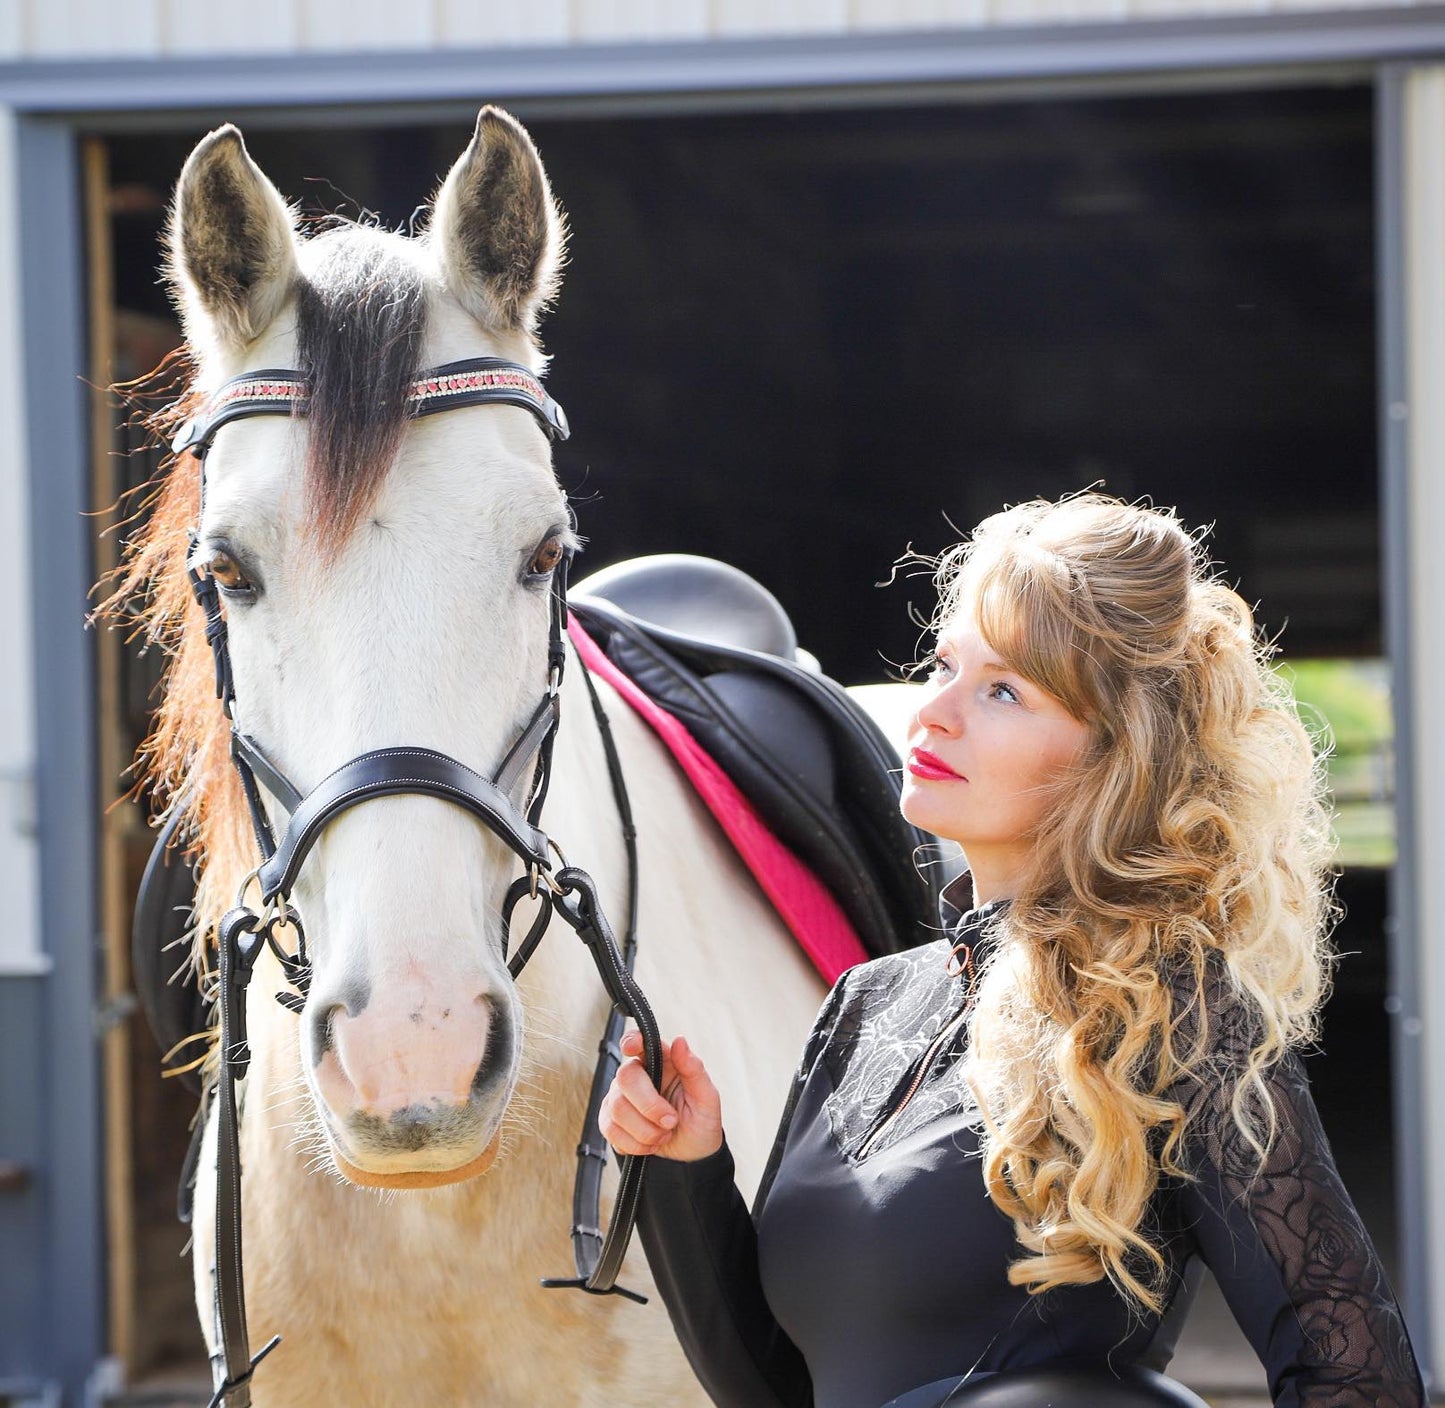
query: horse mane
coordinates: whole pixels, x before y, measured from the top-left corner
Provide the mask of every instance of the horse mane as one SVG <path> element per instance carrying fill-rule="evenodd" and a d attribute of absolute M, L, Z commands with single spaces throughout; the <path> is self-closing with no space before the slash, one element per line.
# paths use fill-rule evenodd
<path fill-rule="evenodd" d="M 137 753 L 135 793 L 146 796 L 159 820 L 183 811 L 182 835 L 200 870 L 193 962 L 204 973 L 211 932 L 257 857 L 245 799 L 230 757 L 230 722 L 216 696 L 213 655 L 186 570 L 200 510 L 201 464 L 189 451 L 162 463 L 150 518 L 130 539 L 98 617 L 126 621 L 167 659 L 154 728 Z M 308 241 L 317 256 L 295 292 L 297 363 L 310 389 L 305 489 L 308 528 L 319 551 L 332 551 L 345 539 L 381 485 L 395 458 L 407 421 L 406 392 L 419 369 L 426 310 L 424 277 L 393 235 L 349 223 L 334 226 Z M 192 377 L 180 396 L 145 421 L 162 441 L 205 404 Z M 152 376 L 116 390 L 134 403 L 172 372 L 165 362 Z"/>

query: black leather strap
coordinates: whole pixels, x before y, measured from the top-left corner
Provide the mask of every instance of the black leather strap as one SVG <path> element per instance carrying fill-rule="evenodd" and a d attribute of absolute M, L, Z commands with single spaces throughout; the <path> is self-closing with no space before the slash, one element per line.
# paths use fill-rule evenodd
<path fill-rule="evenodd" d="M 274 1347 L 275 1339 L 252 1360 L 249 1349 L 242 1264 L 241 1175 L 236 1080 L 244 1074 L 248 1057 L 244 1015 L 245 993 L 254 959 L 261 945 L 254 912 L 235 908 L 224 917 L 219 928 L 219 1003 L 221 1022 L 221 1067 L 216 1084 L 217 1136 L 214 1261 L 212 1266 L 216 1341 L 211 1358 L 215 1394 L 211 1402 L 214 1408 L 251 1408 L 250 1379 L 254 1364 Z"/>
<path fill-rule="evenodd" d="M 577 1165 L 574 1178 L 572 1235 L 575 1266 L 583 1287 L 601 1260 L 603 1248 L 600 1205 L 609 1148 L 600 1130 L 600 1109 L 607 1092 L 622 1063 L 620 1043 L 626 1020 L 624 1011 L 616 1004 L 610 1009 L 598 1052 L 576 1155 Z M 639 868 L 636 830 L 621 762 L 608 717 L 591 673 L 582 671 L 608 767 L 609 778 L 623 836 L 627 863 L 627 905 L 620 957 L 627 974 L 633 974 L 638 941 Z"/>
<path fill-rule="evenodd" d="M 301 793 L 269 758 L 253 738 L 237 730 L 232 730 L 231 751 L 233 759 L 246 764 L 260 783 L 278 800 L 288 813 L 295 813 L 303 799 Z"/>
<path fill-rule="evenodd" d="M 619 1009 L 636 1022 L 643 1041 L 643 1065 L 654 1085 L 661 1086 L 662 1061 L 660 1036 L 654 1016 L 645 997 L 627 971 L 613 933 L 601 909 L 594 881 L 587 873 L 574 867 L 563 867 L 553 879 L 561 892 L 554 901 L 555 907 L 589 949 L 608 994 Z M 579 1288 L 594 1294 L 621 1294 L 638 1301 L 642 1298 L 616 1285 L 636 1221 L 646 1166 L 646 1156 L 624 1156 L 620 1162 L 620 1180 L 611 1221 L 599 1250 L 594 1250 L 596 1239 L 584 1234 L 575 1241 L 574 1250 L 580 1246 L 587 1263 L 580 1266 L 577 1280 L 543 1280 L 543 1286 Z"/>
<path fill-rule="evenodd" d="M 523 817 L 508 797 L 483 777 L 444 754 L 422 748 L 392 748 L 361 755 L 329 775 L 310 792 L 292 816 L 275 854 L 260 868 L 259 879 L 265 901 L 290 892 L 302 863 L 324 827 L 341 812 L 379 796 L 406 794 L 427 795 L 455 803 L 477 816 L 526 863 L 547 869 L 549 862 L 547 837 Z"/>

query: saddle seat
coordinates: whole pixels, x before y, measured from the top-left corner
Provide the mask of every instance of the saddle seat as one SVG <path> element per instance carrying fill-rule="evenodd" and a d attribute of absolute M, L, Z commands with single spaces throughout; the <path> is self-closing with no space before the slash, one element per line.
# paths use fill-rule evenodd
<path fill-rule="evenodd" d="M 717 763 L 783 844 L 815 873 L 839 904 L 869 956 L 895 952 L 932 938 L 937 926 L 937 883 L 914 865 L 914 855 L 927 838 L 903 819 L 898 809 L 900 762 L 895 751 L 867 713 L 798 646 L 793 625 L 773 594 L 734 567 L 706 558 L 671 553 L 623 562 L 579 582 L 570 593 L 572 614 L 613 665 L 664 711 L 673 716 Z"/>
<path fill-rule="evenodd" d="M 719 560 L 688 554 L 671 553 L 637 557 L 604 568 L 572 586 L 570 595 L 604 599 L 634 618 L 696 642 L 754 651 L 800 663 L 795 629 L 783 606 L 766 587 L 739 569 Z"/>

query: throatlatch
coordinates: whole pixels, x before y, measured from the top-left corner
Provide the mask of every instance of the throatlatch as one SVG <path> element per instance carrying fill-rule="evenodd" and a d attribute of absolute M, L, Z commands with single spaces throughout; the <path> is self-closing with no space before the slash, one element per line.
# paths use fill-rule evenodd
<path fill-rule="evenodd" d="M 585 871 L 567 865 L 539 823 L 549 784 L 565 663 L 569 550 L 553 573 L 546 684 L 542 699 L 490 778 L 435 750 L 407 747 L 378 749 L 343 764 L 304 796 L 234 722 L 235 685 L 219 588 L 209 574 L 193 566 L 188 570 L 215 660 L 217 697 L 232 720 L 231 755 L 243 788 L 261 860 L 218 928 L 221 1061 L 210 1097 L 218 1101 L 214 1298 L 216 1325 L 211 1408 L 249 1408 L 251 1373 L 280 1340 L 276 1335 L 254 1356 L 250 1354 L 244 1303 L 237 1082 L 249 1064 L 245 1007 L 246 988 L 262 946 L 272 949 L 294 991 L 275 995 L 286 1008 L 300 1013 L 311 981 L 303 927 L 288 897 L 305 859 L 326 826 L 346 810 L 383 795 L 412 794 L 436 797 L 469 811 L 523 861 L 524 871 L 503 900 L 504 945 L 509 945 L 511 918 L 523 896 L 537 897 L 540 907 L 527 933 L 506 961 L 514 979 L 538 946 L 555 912 L 589 948 L 612 1004 L 580 1142 L 573 1211 L 574 1278 L 547 1278 L 542 1285 L 644 1299 L 615 1283 L 635 1225 L 646 1156 L 623 1156 L 619 1192 L 606 1234 L 599 1228 L 602 1172 L 607 1152 L 597 1123 L 601 1100 L 621 1060 L 618 1045 L 625 1018 L 633 1018 L 642 1034 L 645 1066 L 656 1085 L 661 1081 L 661 1043 L 652 1010 L 633 979 L 638 894 L 636 836 L 617 752 L 600 698 L 587 678 L 629 856 L 628 925 L 621 949 L 603 913 L 595 883 Z M 414 382 L 407 400 L 414 417 L 476 404 L 508 404 L 529 410 L 552 439 L 568 437 L 566 417 L 528 368 L 486 357 L 435 368 Z M 309 392 L 296 372 L 267 370 L 244 374 L 225 384 L 173 441 L 174 452 L 192 451 L 201 463 L 201 498 L 204 505 L 204 460 L 217 430 L 234 419 L 264 414 L 305 415 Z M 263 787 L 289 816 L 278 839 L 260 796 Z M 536 759 L 526 801 L 519 809 L 511 795 L 530 759 Z M 253 880 L 262 895 L 259 913 L 245 902 Z M 294 930 L 294 948 L 287 950 L 278 934 Z"/>

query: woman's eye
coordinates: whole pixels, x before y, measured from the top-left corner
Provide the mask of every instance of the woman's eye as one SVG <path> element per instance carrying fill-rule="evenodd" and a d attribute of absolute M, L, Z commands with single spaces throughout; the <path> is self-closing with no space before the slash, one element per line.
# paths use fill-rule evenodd
<path fill-rule="evenodd" d="M 951 673 L 952 667 L 951 661 L 946 657 L 935 654 L 929 662 L 929 675 L 934 678 L 939 678 Z"/>
<path fill-rule="evenodd" d="M 990 693 L 1006 702 L 1018 703 L 1020 698 L 1017 693 L 1008 683 L 1001 681 L 996 681 L 990 687 Z"/>
<path fill-rule="evenodd" d="M 250 593 L 255 589 L 240 566 L 230 554 L 217 549 L 212 555 L 207 565 L 210 574 L 222 591 L 234 594 Z"/>
<path fill-rule="evenodd" d="M 564 549 L 560 535 L 554 535 L 543 542 L 531 559 L 528 569 L 528 575 L 535 578 L 546 576 L 553 572 L 563 559 Z"/>

